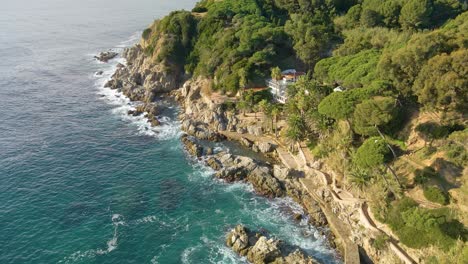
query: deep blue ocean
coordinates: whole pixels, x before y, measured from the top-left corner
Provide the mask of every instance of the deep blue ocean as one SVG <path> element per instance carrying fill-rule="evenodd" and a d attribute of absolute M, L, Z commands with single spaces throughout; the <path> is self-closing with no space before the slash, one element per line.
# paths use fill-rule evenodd
<path fill-rule="evenodd" d="M 195 0 L 99 0 L 17 0 L 2 1 L 0 12 L 0 263 L 245 263 L 224 245 L 224 235 L 239 222 L 254 228 L 264 228 L 273 235 L 299 246 L 324 262 L 337 263 L 334 251 L 328 247 L 316 229 L 303 221 L 299 223 L 292 221 L 291 212 L 299 212 L 301 208 L 286 198 L 271 200 L 256 196 L 248 184 L 226 184 L 212 178 L 212 172 L 186 155 L 179 141 L 180 129 L 176 117 L 177 107 L 168 102 L 170 109 L 161 116 L 163 126 L 151 130 L 145 120 L 127 116 L 126 112 L 135 106 L 120 94 L 103 88 L 104 83 L 122 59 L 118 58 L 107 64 L 96 62 L 93 58 L 98 52 L 111 48 L 120 51 L 138 40 L 142 30 L 154 20 L 174 10 L 193 7 Z M 94 73 L 103 70 L 105 75 L 98 77 Z M 217 148 L 226 148 L 221 143 Z"/>

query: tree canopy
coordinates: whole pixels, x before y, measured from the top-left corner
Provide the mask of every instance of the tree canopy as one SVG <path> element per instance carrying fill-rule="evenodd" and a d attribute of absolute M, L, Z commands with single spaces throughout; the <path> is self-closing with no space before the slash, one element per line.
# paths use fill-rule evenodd
<path fill-rule="evenodd" d="M 378 97 L 366 100 L 356 106 L 353 116 L 353 123 L 355 132 L 362 135 L 377 135 L 379 127 L 387 124 L 395 118 L 396 114 L 395 99 L 388 97 Z"/>
<path fill-rule="evenodd" d="M 391 158 L 391 152 L 382 138 L 378 137 L 371 137 L 364 142 L 358 149 L 354 157 L 354 161 L 356 165 L 363 168 L 368 169 L 376 168 L 388 162 Z"/>

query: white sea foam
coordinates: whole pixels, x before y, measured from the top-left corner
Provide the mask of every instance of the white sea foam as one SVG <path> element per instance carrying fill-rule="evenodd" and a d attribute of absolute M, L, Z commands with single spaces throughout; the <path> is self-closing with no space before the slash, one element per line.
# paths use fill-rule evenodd
<path fill-rule="evenodd" d="M 153 264 L 158 264 L 160 263 L 159 260 L 160 256 L 161 258 L 162 253 L 164 253 L 165 252 L 167 247 L 169 247 L 169 245 L 167 244 L 163 244 L 157 247 L 159 248 L 155 251 L 159 253 L 158 254 L 154 256 L 153 257 L 150 262 Z"/>
<path fill-rule="evenodd" d="M 193 162 L 194 172 L 187 176 L 190 181 L 196 182 L 205 181 L 211 181 L 214 174 L 214 170 L 211 168 L 205 165 L 203 161 L 193 158 L 194 164 Z"/>
<path fill-rule="evenodd" d="M 100 248 L 98 249 L 94 249 L 83 251 L 79 250 L 64 258 L 63 260 L 59 261 L 59 263 L 74 263 L 80 261 L 92 259 L 99 255 L 104 255 L 109 253 L 116 249 L 118 245 L 118 226 L 126 224 L 122 215 L 118 214 L 113 214 L 111 217 L 112 224 L 114 228 L 114 230 L 112 238 L 106 242 L 107 248 L 105 249 Z"/>
<path fill-rule="evenodd" d="M 241 263 L 247 263 L 246 259 L 240 257 L 231 249 L 224 245 L 224 243 L 219 243 L 219 241 L 215 241 L 210 239 L 204 236 L 200 239 L 203 243 L 203 248 L 209 248 L 208 261 L 209 263 L 218 264 Z"/>
<path fill-rule="evenodd" d="M 197 250 L 202 249 L 202 246 L 200 245 L 196 245 L 198 246 L 189 247 L 185 249 L 184 250 L 181 254 L 181 262 L 185 264 L 194 263 L 196 263 L 191 261 L 190 262 L 191 255 Z"/>
<path fill-rule="evenodd" d="M 94 74 L 95 79 L 96 77 L 95 85 L 98 89 L 97 93 L 105 102 L 116 107 L 111 112 L 116 115 L 136 128 L 137 133 L 140 135 L 153 136 L 160 140 L 166 140 L 173 139 L 181 135 L 180 122 L 177 120 L 173 120 L 166 116 L 158 116 L 158 119 L 161 121 L 161 125 L 153 128 L 148 121 L 148 119 L 143 116 L 136 116 L 136 117 L 128 115 L 128 110 L 135 110 L 139 103 L 140 102 L 133 102 L 121 92 L 104 87 L 106 83 L 110 80 L 113 74 L 116 70 L 119 63 L 126 65 L 126 59 L 119 57 L 116 59 L 112 60 L 108 63 L 103 63 L 101 68 L 102 74 L 98 75 Z M 119 44 L 115 50 L 119 52 L 122 52 L 124 48 L 134 44 L 139 38 L 142 32 L 138 32 L 133 35 L 127 40 Z"/>
<path fill-rule="evenodd" d="M 252 184 L 243 182 L 235 182 L 233 183 L 226 183 L 225 186 L 225 191 L 230 192 L 244 191 L 245 192 L 253 192 L 255 191 Z"/>
<path fill-rule="evenodd" d="M 302 207 L 290 198 L 280 198 L 267 200 L 268 205 L 266 208 L 260 205 L 257 198 L 249 201 L 244 201 L 245 206 L 242 213 L 249 214 L 255 221 L 260 226 L 267 227 L 272 225 L 280 229 L 273 232 L 278 238 L 284 240 L 293 245 L 300 247 L 317 258 L 324 260 L 329 259 L 329 256 L 334 255 L 336 256 L 336 252 L 332 248 L 328 246 L 327 241 L 325 236 L 321 235 L 318 229 L 308 223 L 308 219 L 306 218 L 302 219 L 299 223 L 293 223 L 291 217 L 293 213 L 297 213 L 304 214 Z"/>
<path fill-rule="evenodd" d="M 134 44 L 141 38 L 142 31 L 137 31 L 139 32 L 136 32 L 126 40 L 122 42 L 118 45 L 115 47 L 120 48 L 125 48 Z"/>

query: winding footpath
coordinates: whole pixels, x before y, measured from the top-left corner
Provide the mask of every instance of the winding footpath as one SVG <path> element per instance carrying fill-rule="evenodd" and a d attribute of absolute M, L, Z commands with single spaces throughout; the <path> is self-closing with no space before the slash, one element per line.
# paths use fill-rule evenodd
<path fill-rule="evenodd" d="M 404 263 L 409 264 L 416 263 L 400 245 L 395 236 L 385 224 L 379 222 L 372 217 L 366 202 L 364 200 L 355 198 L 352 194 L 333 185 L 329 176 L 325 173 L 319 170 L 310 167 L 310 161 L 314 160 L 310 150 L 303 144 L 297 144 L 299 150 L 297 155 L 292 154 L 284 144 L 273 137 L 268 135 L 260 136 L 225 131 L 221 133 L 231 140 L 240 141 L 243 137 L 253 142 L 268 142 L 276 145 L 276 152 L 280 161 L 289 169 L 304 171 L 305 173 L 304 177 L 298 179 L 303 188 L 318 202 L 326 217 L 333 232 L 337 237 L 344 250 L 344 261 L 348 264 L 356 264 L 360 263 L 359 250 L 357 244 L 350 239 L 351 235 L 350 224 L 345 222 L 337 217 L 333 211 L 329 203 L 325 202 L 316 192 L 317 188 L 316 179 L 318 179 L 322 184 L 331 194 L 333 200 L 341 206 L 351 206 L 358 205 L 360 214 L 360 224 L 366 228 L 374 232 L 383 234 L 389 237 L 389 247 Z"/>

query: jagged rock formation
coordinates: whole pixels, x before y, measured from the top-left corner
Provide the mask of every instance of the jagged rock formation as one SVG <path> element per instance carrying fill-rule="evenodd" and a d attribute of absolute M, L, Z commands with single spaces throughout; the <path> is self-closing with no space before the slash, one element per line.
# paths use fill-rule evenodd
<path fill-rule="evenodd" d="M 141 101 L 146 103 L 154 101 L 156 94 L 160 93 L 169 92 L 177 88 L 178 88 L 177 75 L 169 73 L 167 66 L 164 64 L 154 64 L 152 58 L 145 55 L 143 49 L 140 45 L 136 45 L 125 50 L 122 55 L 127 61 L 127 65 L 119 64 L 116 71 L 106 86 L 112 89 L 119 89 L 128 97 L 133 101 Z"/>
<path fill-rule="evenodd" d="M 273 165 L 258 161 L 248 157 L 235 155 L 224 152 L 213 154 L 213 150 L 209 147 L 205 147 L 198 143 L 196 138 L 188 135 L 183 135 L 182 141 L 187 151 L 192 155 L 199 158 L 204 157 L 205 164 L 215 170 L 215 177 L 230 182 L 242 181 L 251 183 L 257 193 L 270 198 L 277 197 L 289 196 L 305 208 L 309 216 L 309 222 L 316 226 L 323 226 L 327 224 L 327 220 L 318 203 L 305 192 L 301 190 L 300 186 L 292 180 L 298 172 L 283 167 L 279 165 Z"/>
<path fill-rule="evenodd" d="M 210 157 L 210 161 L 207 165 L 216 164 L 212 169 L 218 169 L 215 176 L 230 182 L 239 181 L 247 181 L 252 184 L 256 192 L 267 197 L 281 197 L 285 195 L 284 189 L 278 179 L 273 176 L 271 166 L 264 165 L 248 157 L 238 156 L 223 152 L 222 152 Z M 220 169 L 219 164 L 223 164 Z"/>
<path fill-rule="evenodd" d="M 181 117 L 182 123 L 182 129 L 190 135 L 194 136 L 200 139 L 204 139 L 216 141 L 223 139 L 223 137 L 219 135 L 219 131 L 223 131 L 230 130 L 237 122 L 235 115 L 227 113 L 223 110 L 221 105 L 218 105 L 207 99 L 207 97 L 202 95 L 202 90 L 204 86 L 209 85 L 203 80 L 200 79 L 195 81 L 187 81 L 176 95 L 184 108 L 184 113 Z"/>
<path fill-rule="evenodd" d="M 98 56 L 94 56 L 94 58 L 102 62 L 108 63 L 107 62 L 119 55 L 117 54 L 119 53 L 112 51 L 107 51 L 105 52 L 101 52 Z"/>
<path fill-rule="evenodd" d="M 251 231 L 242 225 L 238 225 L 226 235 L 226 244 L 241 256 L 246 256 L 248 261 L 255 264 L 271 263 L 280 264 L 285 263 L 306 264 L 319 263 L 311 257 L 307 255 L 297 247 L 295 247 L 285 244 L 283 241 L 267 237 L 267 235 L 262 234 Z"/>
<path fill-rule="evenodd" d="M 111 79 L 104 86 L 112 89 L 116 89 L 120 91 L 132 101 L 140 101 L 144 103 L 136 108 L 138 109 L 129 111 L 129 114 L 136 116 L 145 113 L 145 117 L 147 117 L 152 126 L 158 126 L 160 123 L 157 118 L 158 114 L 158 106 L 154 102 L 157 94 L 170 92 L 178 87 L 177 75 L 169 73 L 168 67 L 164 63 L 155 64 L 151 58 L 145 54 L 141 45 L 136 45 L 125 50 L 122 55 L 127 61 L 127 65 L 118 64 L 115 72 Z"/>

